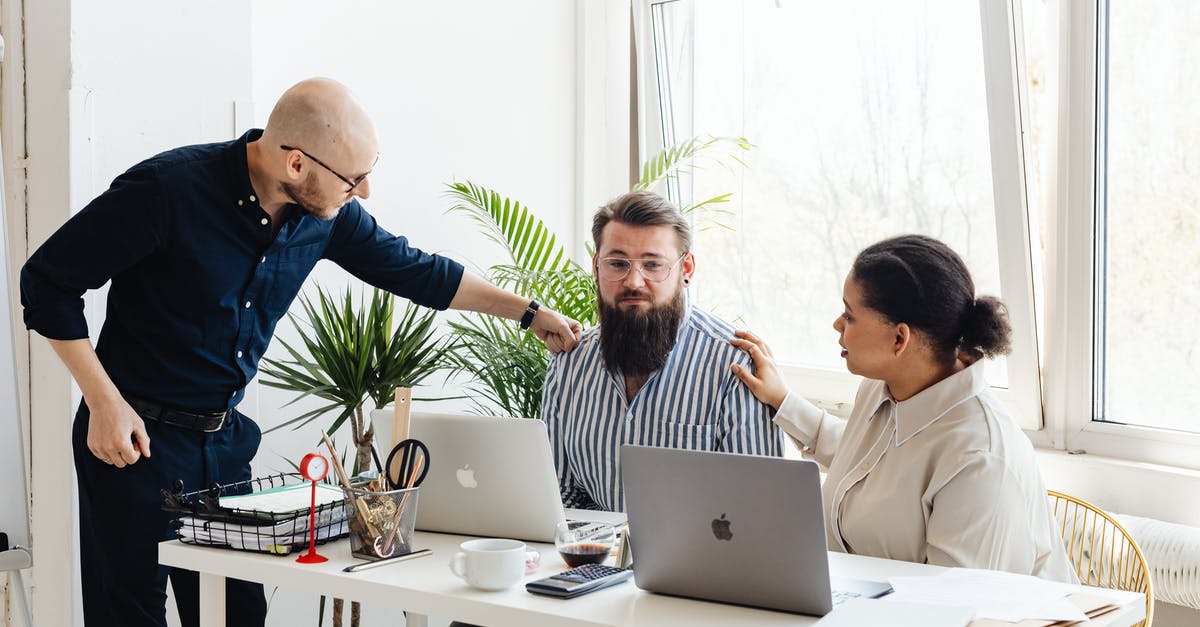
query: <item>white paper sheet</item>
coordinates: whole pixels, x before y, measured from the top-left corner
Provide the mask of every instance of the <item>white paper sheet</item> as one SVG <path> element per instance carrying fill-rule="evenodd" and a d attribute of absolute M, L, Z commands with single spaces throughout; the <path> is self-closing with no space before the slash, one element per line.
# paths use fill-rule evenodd
<path fill-rule="evenodd" d="M 898 577 L 888 580 L 895 592 L 887 598 L 893 601 L 969 607 L 975 611 L 976 617 L 1015 622 L 1027 619 L 1052 620 L 1086 620 L 1086 615 L 1077 607 L 1065 600 L 1066 595 L 1079 590 L 1075 587 L 1030 576 L 987 570 L 955 568 L 936 576 L 926 577 Z"/>
<path fill-rule="evenodd" d="M 817 623 L 817 627 L 861 627 L 869 625 L 886 625 L 890 627 L 966 627 L 974 617 L 974 612 L 968 607 L 892 601 L 890 596 L 880 599 L 854 598 L 839 605 Z"/>
<path fill-rule="evenodd" d="M 248 511 L 252 510 L 272 514 L 285 514 L 309 509 L 312 497 L 312 488 L 310 483 L 303 483 L 275 488 L 264 491 L 243 495 L 221 497 L 219 501 L 221 507 Z M 341 488 L 318 482 L 316 492 L 316 505 L 319 506 L 343 500 L 345 496 Z"/>

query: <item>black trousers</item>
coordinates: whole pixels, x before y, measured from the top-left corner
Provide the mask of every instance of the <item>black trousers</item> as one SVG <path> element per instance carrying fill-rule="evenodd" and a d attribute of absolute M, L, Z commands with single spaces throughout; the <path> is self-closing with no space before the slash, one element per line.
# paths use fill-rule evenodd
<path fill-rule="evenodd" d="M 261 431 L 253 421 L 236 411 L 220 431 L 206 434 L 146 420 L 152 456 L 120 469 L 101 462 L 87 449 L 88 407 L 81 402 L 73 427 L 73 448 L 78 480 L 82 593 L 86 627 L 166 627 L 166 588 L 169 575 L 183 627 L 196 627 L 200 621 L 198 573 L 158 565 L 157 543 L 178 537 L 170 527 L 170 516 L 162 510 L 162 489 L 169 490 L 176 479 L 183 480 L 185 492 L 203 489 L 215 482 L 226 484 L 251 478 L 249 464 L 261 442 Z M 231 579 L 227 580 L 227 624 L 233 627 L 260 627 L 265 623 L 266 605 L 262 585 Z"/>

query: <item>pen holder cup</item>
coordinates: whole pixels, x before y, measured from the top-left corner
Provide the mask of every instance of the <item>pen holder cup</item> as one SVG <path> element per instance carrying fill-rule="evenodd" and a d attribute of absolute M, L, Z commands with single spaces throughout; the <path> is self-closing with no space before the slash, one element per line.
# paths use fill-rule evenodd
<path fill-rule="evenodd" d="M 419 488 L 413 488 L 382 492 L 351 488 L 343 488 L 346 498 L 345 503 L 352 555 L 357 558 L 375 560 L 402 555 L 412 552 L 412 542 L 416 518 Z"/>

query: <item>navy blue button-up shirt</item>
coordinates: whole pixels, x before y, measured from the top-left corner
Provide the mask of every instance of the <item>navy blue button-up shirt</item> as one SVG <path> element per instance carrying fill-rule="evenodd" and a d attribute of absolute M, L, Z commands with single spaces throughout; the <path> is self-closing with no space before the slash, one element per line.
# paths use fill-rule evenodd
<path fill-rule="evenodd" d="M 318 259 L 330 259 L 362 280 L 431 308 L 447 309 L 460 283 L 464 267 L 448 258 L 427 254 L 381 228 L 355 199 L 344 205 L 334 220 L 321 221 L 297 206 L 288 206 L 277 236 L 250 183 L 245 146 L 263 133 L 256 128 L 234 141 L 177 148 L 146 160 L 118 177 L 109 189 L 76 214 L 32 255 L 21 271 L 21 296 L 26 326 L 48 338 L 66 340 L 89 337 L 81 297 L 86 290 L 99 288 L 111 279 L 106 317 L 95 349 L 109 376 L 123 393 L 194 411 L 217 411 L 235 406 L 256 371 L 276 327 Z"/>

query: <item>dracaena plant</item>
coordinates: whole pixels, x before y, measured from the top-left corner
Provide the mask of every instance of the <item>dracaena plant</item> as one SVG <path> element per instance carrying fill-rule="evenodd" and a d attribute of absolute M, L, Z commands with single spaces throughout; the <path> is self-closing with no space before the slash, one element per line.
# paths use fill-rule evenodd
<path fill-rule="evenodd" d="M 356 303 L 349 286 L 340 299 L 317 286 L 315 300 L 305 295 L 300 296 L 304 316 L 288 315 L 300 333 L 302 345 L 296 347 L 281 341 L 291 360 L 264 359 L 263 385 L 301 393 L 287 405 L 311 395 L 327 402 L 271 428 L 267 432 L 289 426 L 298 429 L 329 413 L 335 416 L 325 429 L 331 435 L 349 420 L 356 450 L 354 472 L 362 472 L 369 468 L 374 430 L 364 406 L 369 399 L 377 409 L 390 403 L 396 387 L 415 387 L 443 366 L 451 337 L 436 337 L 435 312 L 407 302 L 401 313 L 396 310 L 396 296 L 375 288 L 368 303 L 363 296 Z"/>
<path fill-rule="evenodd" d="M 577 257 L 560 244 L 555 234 L 526 205 L 469 181 L 449 183 L 447 193 L 452 202 L 450 212 L 463 214 L 476 223 L 483 234 L 505 250 L 507 260 L 486 270 L 489 281 L 535 300 L 581 323 L 586 328 L 597 323 L 595 284 L 589 269 L 575 261 Z M 539 419 L 549 353 L 542 342 L 528 332 L 486 316 L 468 315 L 449 325 L 456 339 L 455 349 L 446 355 L 451 371 L 468 375 L 472 381 L 467 384 L 478 412 Z M 704 136 L 692 138 L 661 151 L 642 164 L 641 177 L 633 190 L 644 190 L 699 170 L 701 161 L 726 167 L 731 162 L 744 166 L 737 154 L 753 147 L 745 138 Z M 726 227 L 721 219 L 730 213 L 722 207 L 732 197 L 728 192 L 680 208 L 682 213 L 695 216 L 699 228 Z"/>

